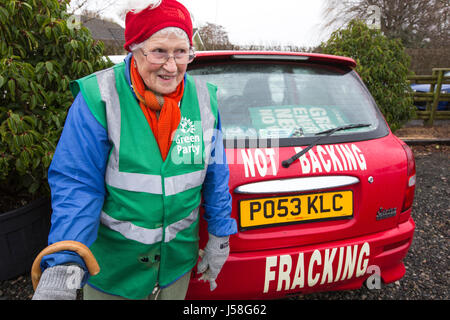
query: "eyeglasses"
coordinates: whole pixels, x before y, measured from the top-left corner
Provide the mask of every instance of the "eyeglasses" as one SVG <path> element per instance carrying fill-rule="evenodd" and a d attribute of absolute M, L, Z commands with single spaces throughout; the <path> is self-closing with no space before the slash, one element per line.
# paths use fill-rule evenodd
<path fill-rule="evenodd" d="M 144 55 L 149 63 L 155 64 L 159 64 L 164 65 L 170 58 L 174 58 L 175 63 L 180 64 L 187 64 L 193 61 L 195 57 L 195 53 L 193 48 L 190 48 L 188 52 L 180 50 L 175 52 L 171 55 L 167 52 L 159 49 L 146 53 L 142 50 L 143 55 Z"/>

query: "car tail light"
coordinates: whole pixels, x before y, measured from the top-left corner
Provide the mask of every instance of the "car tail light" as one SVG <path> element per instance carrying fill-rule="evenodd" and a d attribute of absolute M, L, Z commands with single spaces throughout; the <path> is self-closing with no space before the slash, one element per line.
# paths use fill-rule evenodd
<path fill-rule="evenodd" d="M 407 158 L 407 178 L 406 191 L 402 209 L 402 213 L 408 209 L 411 208 L 413 203 L 415 190 L 416 180 L 416 174 L 415 161 L 413 153 L 409 146 L 405 144 L 403 147 L 405 151 Z"/>

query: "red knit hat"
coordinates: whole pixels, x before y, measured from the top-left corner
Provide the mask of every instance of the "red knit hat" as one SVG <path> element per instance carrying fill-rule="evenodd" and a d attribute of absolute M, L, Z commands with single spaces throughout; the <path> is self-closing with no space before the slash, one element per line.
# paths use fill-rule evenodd
<path fill-rule="evenodd" d="M 148 39 L 152 35 L 163 28 L 170 27 L 178 27 L 185 31 L 188 36 L 190 44 L 192 45 L 193 27 L 189 12 L 182 4 L 174 0 L 162 0 L 161 4 L 157 7 L 153 9 L 145 9 L 137 13 L 128 12 L 126 16 L 125 27 L 125 42 L 124 47 L 127 51 L 131 51 L 129 46 L 134 43 L 140 43 Z"/>

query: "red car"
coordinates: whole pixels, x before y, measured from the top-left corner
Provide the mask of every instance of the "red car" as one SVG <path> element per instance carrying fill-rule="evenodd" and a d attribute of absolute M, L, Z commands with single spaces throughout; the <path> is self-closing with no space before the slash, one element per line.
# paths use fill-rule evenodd
<path fill-rule="evenodd" d="M 374 287 L 380 279 L 386 284 L 400 279 L 405 273 L 403 260 L 412 242 L 415 225 L 411 215 L 415 186 L 415 162 L 410 148 L 392 133 L 372 97 L 355 71 L 355 61 L 349 58 L 318 54 L 274 52 L 199 52 L 187 73 L 202 78 L 218 86 L 218 100 L 227 158 L 230 170 L 229 185 L 233 200 L 232 216 L 238 221 L 238 233 L 230 237 L 230 255 L 217 280 L 218 288 L 211 292 L 208 285 L 198 279 L 201 275 L 193 274 L 186 299 L 271 299 L 319 291 L 357 289 L 366 282 Z M 200 232 L 200 247 L 205 246 L 207 237 L 206 226 L 202 224 Z"/>

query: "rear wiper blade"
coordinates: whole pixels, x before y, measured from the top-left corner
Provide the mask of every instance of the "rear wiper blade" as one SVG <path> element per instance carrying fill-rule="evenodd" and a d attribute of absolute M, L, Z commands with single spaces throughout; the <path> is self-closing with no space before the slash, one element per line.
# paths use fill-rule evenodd
<path fill-rule="evenodd" d="M 316 136 L 320 135 L 320 137 L 314 141 L 306 148 L 296 154 L 290 158 L 286 160 L 282 161 L 282 165 L 284 168 L 288 168 L 292 163 L 303 155 L 315 146 L 323 139 L 339 131 L 348 130 L 357 128 L 361 128 L 371 126 L 371 124 L 358 123 L 356 124 L 351 124 L 338 127 L 319 132 L 315 134 Z"/>

